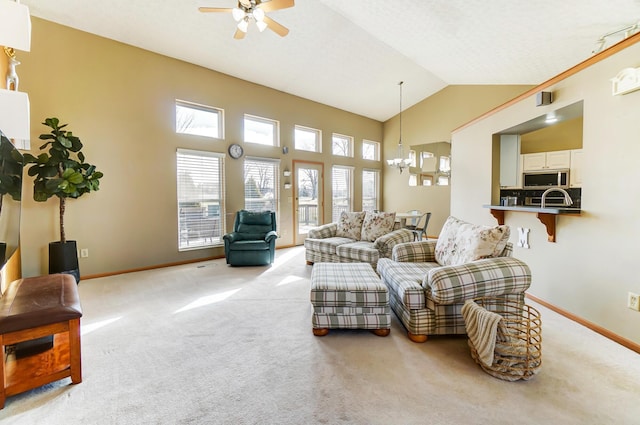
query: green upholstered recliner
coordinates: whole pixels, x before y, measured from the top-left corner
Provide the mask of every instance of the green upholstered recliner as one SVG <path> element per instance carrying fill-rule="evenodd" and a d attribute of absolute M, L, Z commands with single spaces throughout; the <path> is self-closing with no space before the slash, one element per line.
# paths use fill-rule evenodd
<path fill-rule="evenodd" d="M 236 213 L 233 232 L 224 235 L 225 251 L 226 261 L 228 265 L 237 266 L 268 265 L 273 263 L 275 254 L 275 240 L 277 239 L 276 226 L 276 219 L 275 212 L 271 211 L 254 212 L 241 210 Z"/>

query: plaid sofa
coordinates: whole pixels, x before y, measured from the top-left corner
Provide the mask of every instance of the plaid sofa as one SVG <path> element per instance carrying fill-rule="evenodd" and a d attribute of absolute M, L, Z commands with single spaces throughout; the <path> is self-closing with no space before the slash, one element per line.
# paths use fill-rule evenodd
<path fill-rule="evenodd" d="M 329 223 L 309 230 L 308 235 L 304 243 L 306 254 L 306 262 L 310 265 L 321 262 L 340 263 L 369 263 L 375 269 L 380 258 L 390 258 L 393 247 L 397 244 L 414 240 L 414 235 L 409 229 L 398 229 L 379 237 L 374 242 L 364 241 L 358 241 L 348 238 L 336 236 L 337 228 L 337 223 Z"/>
<path fill-rule="evenodd" d="M 508 243 L 499 257 L 482 259 L 455 266 L 442 266 L 436 262 L 435 255 L 436 240 L 418 241 L 394 245 L 391 258 L 381 258 L 377 265 L 377 272 L 389 290 L 390 306 L 407 330 L 410 340 L 417 342 L 425 342 L 428 335 L 451 334 L 466 334 L 465 323 L 460 310 L 467 299 L 482 297 L 501 297 L 524 304 L 524 294 L 531 284 L 531 273 L 529 268 L 524 262 L 511 257 L 512 245 Z"/>

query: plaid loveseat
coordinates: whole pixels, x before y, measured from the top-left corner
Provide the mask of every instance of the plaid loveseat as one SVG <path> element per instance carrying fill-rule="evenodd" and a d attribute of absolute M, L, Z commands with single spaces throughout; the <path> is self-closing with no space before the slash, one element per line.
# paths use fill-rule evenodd
<path fill-rule="evenodd" d="M 337 236 L 338 223 L 329 223 L 309 230 L 308 235 L 304 243 L 306 254 L 306 262 L 310 265 L 317 262 L 346 263 L 369 263 L 375 269 L 380 258 L 387 258 L 391 257 L 393 247 L 399 243 L 408 242 L 414 240 L 414 235 L 409 229 L 397 229 L 378 237 L 375 241 L 357 240 L 350 238 Z"/>
<path fill-rule="evenodd" d="M 416 242 L 403 243 L 395 245 L 390 259 L 379 259 L 377 266 L 377 272 L 389 290 L 390 306 L 407 330 L 409 338 L 416 342 L 425 342 L 428 335 L 449 334 L 466 334 L 465 323 L 460 310 L 467 299 L 482 297 L 501 297 L 524 304 L 524 294 L 531 284 L 531 273 L 529 268 L 524 262 L 511 257 L 512 245 L 508 242 L 499 257 L 481 259 L 458 265 L 441 266 L 436 260 L 436 239 Z"/>

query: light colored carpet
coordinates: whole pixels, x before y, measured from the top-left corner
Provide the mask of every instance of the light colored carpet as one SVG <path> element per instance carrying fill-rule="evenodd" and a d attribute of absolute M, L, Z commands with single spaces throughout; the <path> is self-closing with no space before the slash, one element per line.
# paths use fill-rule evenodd
<path fill-rule="evenodd" d="M 424 345 L 410 342 L 395 315 L 389 337 L 378 337 L 367 331 L 332 331 L 325 337 L 312 336 L 309 285 L 311 267 L 305 265 L 303 248 L 279 250 L 273 267 L 230 268 L 221 260 L 83 281 L 79 285 L 83 308 L 83 383 L 73 386 L 68 379 L 30 392 L 8 398 L 5 409 L 0 412 L 1 424 L 482 424 L 640 424 L 640 356 L 611 341 L 540 306 L 543 324 L 543 368 L 531 381 L 511 383 L 489 376 L 472 360 L 464 337 L 431 337 Z"/>

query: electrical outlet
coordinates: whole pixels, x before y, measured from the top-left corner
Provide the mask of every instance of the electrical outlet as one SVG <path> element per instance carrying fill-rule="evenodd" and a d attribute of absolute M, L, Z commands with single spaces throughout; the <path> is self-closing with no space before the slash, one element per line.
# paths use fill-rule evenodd
<path fill-rule="evenodd" d="M 640 299 L 638 294 L 632 292 L 628 292 L 628 302 L 627 304 L 628 308 L 636 311 L 640 311 Z"/>
<path fill-rule="evenodd" d="M 89 256 L 89 252 L 88 249 L 84 248 L 86 249 L 81 249 L 81 258 L 87 258 Z"/>

